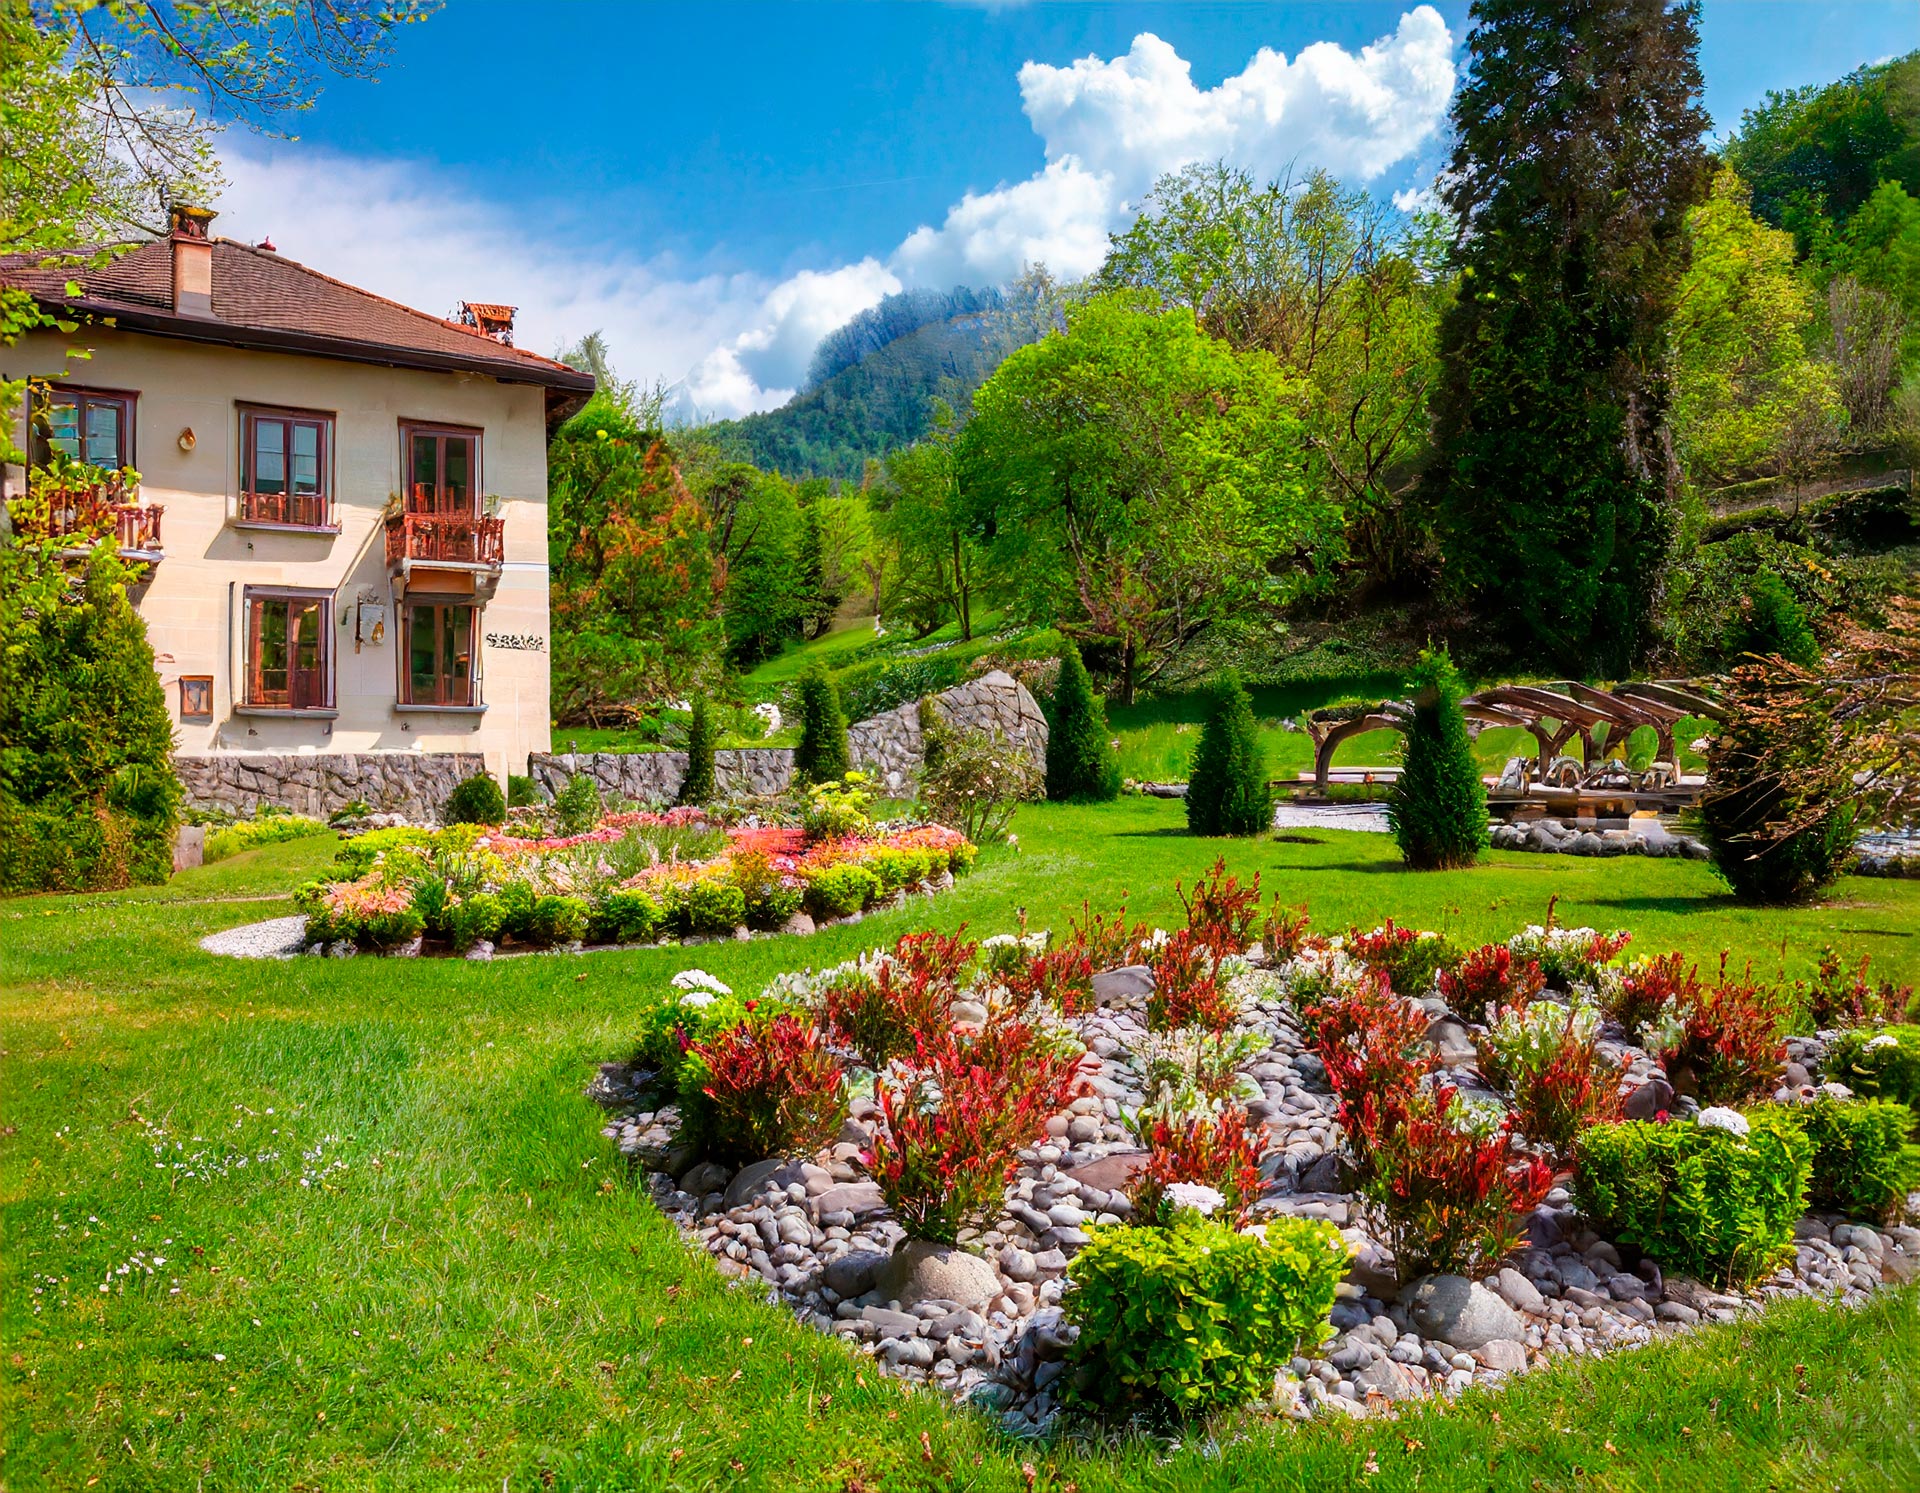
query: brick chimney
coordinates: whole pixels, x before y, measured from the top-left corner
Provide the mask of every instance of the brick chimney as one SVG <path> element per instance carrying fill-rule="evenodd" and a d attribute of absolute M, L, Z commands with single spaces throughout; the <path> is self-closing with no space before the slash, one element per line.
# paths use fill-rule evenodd
<path fill-rule="evenodd" d="M 173 310 L 179 315 L 211 319 L 214 314 L 211 298 L 212 286 L 212 248 L 208 225 L 218 215 L 214 210 L 176 203 L 171 209 L 172 287 Z"/>

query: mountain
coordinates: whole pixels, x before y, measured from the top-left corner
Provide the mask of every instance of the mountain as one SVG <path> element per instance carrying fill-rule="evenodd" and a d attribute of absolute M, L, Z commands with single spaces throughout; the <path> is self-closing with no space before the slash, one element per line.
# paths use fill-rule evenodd
<path fill-rule="evenodd" d="M 826 337 L 815 354 L 806 386 L 779 409 L 713 424 L 695 433 L 730 456 L 794 477 L 821 476 L 859 481 L 868 462 L 914 443 L 931 429 L 935 400 L 942 400 L 964 417 L 974 392 L 1013 349 L 1035 340 L 1059 320 L 1059 295 L 1050 282 L 1025 280 L 1004 290 L 911 291 L 887 297 Z"/>

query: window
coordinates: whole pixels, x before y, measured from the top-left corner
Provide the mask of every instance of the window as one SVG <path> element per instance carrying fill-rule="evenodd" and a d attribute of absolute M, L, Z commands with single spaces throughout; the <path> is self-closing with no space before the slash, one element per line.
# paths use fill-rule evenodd
<path fill-rule="evenodd" d="M 331 415 L 290 411 L 243 408 L 241 412 L 241 520 L 321 529 L 330 526 L 330 463 L 333 421 Z"/>
<path fill-rule="evenodd" d="M 74 460 L 116 471 L 134 465 L 133 422 L 135 395 L 128 393 L 91 390 L 63 385 L 43 384 L 36 386 L 33 460 L 43 466 L 57 453 Z"/>
<path fill-rule="evenodd" d="M 478 511 L 479 479 L 479 432 L 469 429 L 402 423 L 406 508 L 413 513 L 448 514 L 471 514 Z"/>
<path fill-rule="evenodd" d="M 307 710 L 331 709 L 333 704 L 331 673 L 331 594 L 247 588 L 247 706 L 266 709 Z"/>
<path fill-rule="evenodd" d="M 412 705 L 474 707 L 480 703 L 474 669 L 475 607 L 462 602 L 412 602 L 405 604 L 403 651 L 405 675 L 402 703 Z"/>

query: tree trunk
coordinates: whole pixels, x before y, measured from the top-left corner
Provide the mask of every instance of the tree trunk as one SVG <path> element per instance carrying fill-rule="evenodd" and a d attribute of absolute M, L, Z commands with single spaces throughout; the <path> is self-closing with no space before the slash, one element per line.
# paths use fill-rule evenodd
<path fill-rule="evenodd" d="M 1124 644 L 1120 704 L 1129 707 L 1134 703 L 1134 686 L 1136 663 L 1136 648 L 1133 636 L 1129 633 Z"/>
<path fill-rule="evenodd" d="M 959 619 L 961 623 L 963 641 L 972 641 L 970 610 L 970 592 L 965 573 L 961 538 L 956 531 L 951 537 L 952 555 L 954 567 L 955 590 L 959 601 Z"/>

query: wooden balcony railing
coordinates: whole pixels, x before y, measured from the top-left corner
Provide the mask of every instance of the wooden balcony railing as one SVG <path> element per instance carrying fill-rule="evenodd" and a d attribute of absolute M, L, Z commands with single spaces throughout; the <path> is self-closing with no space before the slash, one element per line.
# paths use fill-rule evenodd
<path fill-rule="evenodd" d="M 238 514 L 240 523 L 277 525 L 288 527 L 314 529 L 330 529 L 334 527 L 328 497 L 318 494 L 269 493 L 242 493 L 239 499 Z"/>
<path fill-rule="evenodd" d="M 408 512 L 389 519 L 386 526 L 386 553 L 390 568 L 406 561 L 465 565 L 497 569 L 504 564 L 504 519 L 496 516 Z"/>
<path fill-rule="evenodd" d="M 153 554 L 162 550 L 161 525 L 164 509 L 162 505 L 140 503 L 119 477 L 84 487 L 35 487 L 25 501 L 12 506 L 11 518 L 17 533 L 36 538 L 71 539 L 75 548 L 88 547 L 111 532 L 120 551 Z"/>

